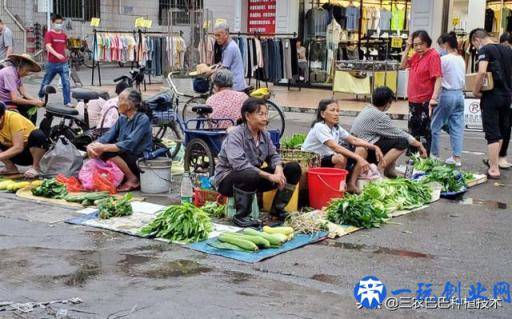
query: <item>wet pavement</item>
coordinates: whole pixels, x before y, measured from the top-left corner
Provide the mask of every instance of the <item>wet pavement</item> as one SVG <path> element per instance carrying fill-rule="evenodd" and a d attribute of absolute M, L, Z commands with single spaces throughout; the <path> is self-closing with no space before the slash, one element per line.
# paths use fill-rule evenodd
<path fill-rule="evenodd" d="M 476 310 L 400 309 L 393 311 L 387 309 L 369 310 L 358 309 L 354 297 L 354 286 L 363 276 L 376 275 L 391 290 L 407 288 L 415 293 L 420 283 L 430 283 L 433 293 L 439 296 L 448 281 L 455 284 L 461 281 L 462 293 L 466 294 L 470 285 L 479 282 L 486 287 L 488 296 L 492 295 L 494 283 L 502 281 L 512 283 L 512 249 L 510 244 L 512 172 L 504 172 L 499 185 L 489 182 L 471 189 L 460 199 L 439 201 L 420 211 L 396 218 L 379 228 L 359 231 L 336 240 L 329 240 L 288 252 L 256 264 L 248 264 L 216 256 L 207 255 L 179 246 L 129 236 L 109 231 L 66 224 L 63 220 L 78 215 L 73 210 L 57 206 L 39 204 L 17 198 L 13 194 L 0 193 L 0 306 L 5 300 L 20 303 L 80 298 L 82 303 L 54 304 L 48 309 L 36 309 L 28 313 L 0 312 L 0 318 L 56 318 L 59 311 L 64 318 L 97 318 L 512 318 L 512 304 L 504 302 L 499 309 Z M 464 161 L 464 169 L 484 172 L 480 154 L 486 150 L 482 133 L 466 133 Z M 288 134 L 308 129 L 313 114 L 287 113 Z M 341 122 L 347 128 L 353 119 L 344 117 Z M 449 145 L 447 137 L 443 135 L 443 146 Z M 406 127 L 406 122 L 398 121 L 400 127 Z"/>

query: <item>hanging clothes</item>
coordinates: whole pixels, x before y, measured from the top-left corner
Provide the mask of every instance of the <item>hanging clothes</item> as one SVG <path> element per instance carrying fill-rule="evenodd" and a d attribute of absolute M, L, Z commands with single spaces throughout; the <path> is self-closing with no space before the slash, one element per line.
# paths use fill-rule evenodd
<path fill-rule="evenodd" d="M 133 34 L 107 33 L 96 33 L 96 42 L 93 51 L 94 60 L 101 62 L 120 62 L 124 63 L 126 62 L 135 61 L 135 39 Z"/>
<path fill-rule="evenodd" d="M 397 30 L 399 31 L 404 29 L 405 15 L 405 8 L 400 8 L 396 5 L 395 4 L 392 8 L 392 12 L 391 27 L 392 30 Z"/>

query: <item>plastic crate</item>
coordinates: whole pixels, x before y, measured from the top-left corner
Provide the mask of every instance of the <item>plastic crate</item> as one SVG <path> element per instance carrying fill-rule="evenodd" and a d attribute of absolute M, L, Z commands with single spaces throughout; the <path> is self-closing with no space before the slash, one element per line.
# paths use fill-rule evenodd
<path fill-rule="evenodd" d="M 194 188 L 193 203 L 196 207 L 200 207 L 204 206 L 207 202 L 217 202 L 218 204 L 225 205 L 227 201 L 227 197 L 224 196 L 213 190 L 209 190 L 197 188 Z"/>
<path fill-rule="evenodd" d="M 173 110 L 167 110 L 165 111 L 153 111 L 152 114 L 152 123 L 155 125 L 167 124 L 176 121 L 176 112 Z"/>

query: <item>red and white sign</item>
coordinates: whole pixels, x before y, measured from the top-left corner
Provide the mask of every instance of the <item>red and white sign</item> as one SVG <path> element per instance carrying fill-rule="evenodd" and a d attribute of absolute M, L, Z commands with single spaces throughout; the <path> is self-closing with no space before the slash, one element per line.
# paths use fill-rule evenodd
<path fill-rule="evenodd" d="M 248 17 L 248 32 L 269 33 L 275 33 L 276 0 L 249 0 Z"/>

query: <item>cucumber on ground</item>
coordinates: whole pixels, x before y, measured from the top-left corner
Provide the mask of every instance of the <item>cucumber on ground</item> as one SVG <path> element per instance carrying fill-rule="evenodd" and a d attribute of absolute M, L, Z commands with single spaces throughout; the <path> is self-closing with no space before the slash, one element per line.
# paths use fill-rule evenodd
<path fill-rule="evenodd" d="M 245 228 L 243 232 L 248 235 L 259 236 L 269 241 L 270 244 L 274 246 L 279 245 L 280 245 L 286 241 L 286 238 L 283 239 L 284 235 L 278 236 L 278 234 L 269 234 L 257 231 L 257 230 L 250 228 Z"/>
<path fill-rule="evenodd" d="M 282 227 L 284 226 L 278 227 L 274 227 L 264 226 L 263 228 L 263 232 L 271 234 L 274 234 L 279 233 L 288 236 L 294 232 L 294 229 L 291 227 Z"/>
<path fill-rule="evenodd" d="M 215 248 L 225 250 L 244 251 L 246 251 L 238 246 L 223 242 L 217 241 L 213 242 L 211 242 L 207 244 Z"/>
<path fill-rule="evenodd" d="M 246 250 L 251 251 L 257 251 L 258 249 L 257 245 L 254 243 L 250 241 L 242 239 L 236 236 L 230 235 L 221 234 L 220 236 L 219 234 L 218 240 L 222 242 L 231 244 L 239 247 Z"/>
<path fill-rule="evenodd" d="M 266 239 L 260 236 L 243 234 L 239 233 L 228 232 L 224 234 L 227 234 L 237 236 L 241 238 L 242 239 L 248 240 L 254 243 L 259 247 L 268 248 L 270 248 L 271 245 L 269 241 Z"/>

